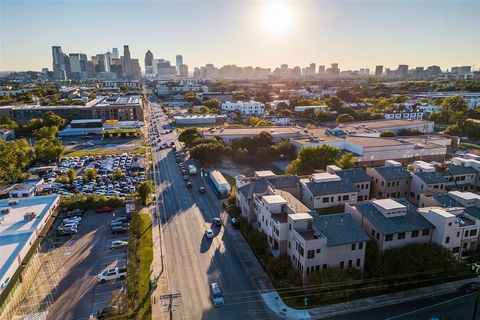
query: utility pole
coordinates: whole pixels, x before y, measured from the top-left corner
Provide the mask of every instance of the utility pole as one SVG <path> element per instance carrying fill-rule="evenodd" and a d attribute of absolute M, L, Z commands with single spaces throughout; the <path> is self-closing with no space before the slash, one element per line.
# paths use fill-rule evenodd
<path fill-rule="evenodd" d="M 161 300 L 166 299 L 168 299 L 169 303 L 168 302 L 169 319 L 172 320 L 173 320 L 173 299 L 179 298 L 181 297 L 181 293 L 168 293 L 170 294 L 162 295 L 160 297 Z"/>

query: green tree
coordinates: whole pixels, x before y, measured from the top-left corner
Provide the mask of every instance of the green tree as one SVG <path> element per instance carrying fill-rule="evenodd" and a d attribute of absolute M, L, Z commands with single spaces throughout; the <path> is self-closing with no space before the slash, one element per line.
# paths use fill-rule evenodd
<path fill-rule="evenodd" d="M 341 100 L 337 97 L 331 97 L 324 100 L 325 104 L 329 106 L 332 110 L 336 110 L 340 108 L 342 105 L 343 104 Z"/>
<path fill-rule="evenodd" d="M 338 148 L 327 145 L 322 145 L 320 146 L 315 146 L 303 147 L 299 152 L 296 159 L 294 160 L 287 166 L 286 171 L 287 173 L 299 175 L 305 175 L 312 174 L 314 170 L 321 169 L 325 169 L 327 165 L 335 163 L 335 160 L 340 151 Z"/>
<path fill-rule="evenodd" d="M 44 162 L 49 162 L 57 160 L 60 157 L 64 150 L 64 148 L 59 138 L 47 139 L 43 138 L 36 141 L 35 146 L 35 151 L 37 160 Z"/>
<path fill-rule="evenodd" d="M 196 138 L 201 137 L 199 132 L 197 128 L 186 128 L 179 136 L 179 141 L 184 142 L 188 148 L 189 147 L 190 147 L 195 139 Z"/>
<path fill-rule="evenodd" d="M 210 98 L 210 99 L 203 101 L 202 104 L 210 109 L 218 109 L 220 108 L 220 104 L 218 99 L 214 98 Z"/>
<path fill-rule="evenodd" d="M 118 169 L 113 173 L 113 176 L 116 181 L 117 180 L 121 179 L 124 175 L 122 171 Z"/>
<path fill-rule="evenodd" d="M 9 129 L 13 129 L 17 128 L 18 124 L 9 117 L 5 116 L 1 116 L 0 119 L 0 128 Z"/>
<path fill-rule="evenodd" d="M 465 112 L 467 109 L 467 103 L 465 99 L 459 96 L 450 96 L 452 97 L 447 97 L 442 100 L 441 107 L 442 111 L 446 111 L 448 113 L 452 113 Z"/>
<path fill-rule="evenodd" d="M 354 118 L 350 115 L 346 113 L 343 113 L 336 118 L 336 122 L 338 123 L 353 122 L 354 120 Z"/>
<path fill-rule="evenodd" d="M 390 131 L 386 130 L 388 131 L 383 131 L 380 133 L 380 137 L 396 137 L 396 133 L 392 131 Z"/>
<path fill-rule="evenodd" d="M 409 136 L 422 135 L 423 133 L 417 129 L 413 128 L 403 128 L 405 129 L 400 129 L 398 133 L 398 136 Z"/>
<path fill-rule="evenodd" d="M 460 127 L 456 124 L 451 124 L 445 129 L 444 133 L 449 135 L 456 136 L 460 136 L 462 135 L 462 131 Z"/>
<path fill-rule="evenodd" d="M 98 175 L 96 170 L 93 168 L 89 168 L 83 173 L 82 177 L 84 181 L 90 181 L 94 180 L 97 176 Z"/>
<path fill-rule="evenodd" d="M 284 159 L 290 159 L 294 158 L 296 154 L 296 150 L 295 146 L 288 141 L 287 140 L 283 140 L 276 145 L 277 152 L 280 157 Z"/>
<path fill-rule="evenodd" d="M 45 113 L 42 118 L 43 120 L 43 125 L 46 126 L 50 127 L 54 126 L 60 129 L 64 127 L 66 123 L 66 120 L 58 115 L 51 111 L 49 111 Z"/>
<path fill-rule="evenodd" d="M 20 181 L 29 176 L 26 170 L 34 158 L 34 153 L 26 139 L 19 139 L 8 142 L 0 139 L 0 184 L 5 184 Z"/>
<path fill-rule="evenodd" d="M 353 153 L 349 152 L 342 154 L 341 158 L 336 161 L 336 165 L 341 168 L 344 169 L 353 168 L 355 165 L 355 157 Z"/>
<path fill-rule="evenodd" d="M 153 184 L 151 180 L 147 180 L 143 182 L 138 186 L 138 193 L 141 201 L 143 205 L 148 205 L 149 201 L 149 197 L 152 192 L 154 191 L 154 187 Z"/>
<path fill-rule="evenodd" d="M 194 146 L 190 149 L 190 153 L 191 157 L 197 160 L 203 164 L 210 164 L 218 162 L 221 156 L 229 154 L 232 152 L 231 148 L 225 146 L 221 143 L 217 141 L 213 141 L 209 142 L 204 141 L 204 142 Z"/>
<path fill-rule="evenodd" d="M 56 136 L 58 132 L 58 128 L 55 126 L 53 126 L 49 127 L 45 126 L 38 129 L 33 132 L 34 137 L 38 140 L 43 139 L 54 139 Z"/>
<path fill-rule="evenodd" d="M 77 174 L 75 170 L 76 169 L 70 168 L 69 169 L 67 173 L 68 180 L 70 184 L 77 178 Z"/>

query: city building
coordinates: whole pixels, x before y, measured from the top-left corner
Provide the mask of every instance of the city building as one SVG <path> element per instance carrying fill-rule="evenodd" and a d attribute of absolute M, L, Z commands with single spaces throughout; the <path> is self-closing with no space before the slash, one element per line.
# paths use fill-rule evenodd
<path fill-rule="evenodd" d="M 316 111 L 321 111 L 325 112 L 328 111 L 329 107 L 326 105 L 316 105 L 314 106 L 295 106 L 294 109 L 295 112 L 299 112 L 302 113 L 310 109 Z"/>
<path fill-rule="evenodd" d="M 102 138 L 126 138 L 139 137 L 141 134 L 141 129 L 143 125 L 143 122 L 137 121 L 126 121 L 110 120 L 106 120 L 102 127 Z"/>
<path fill-rule="evenodd" d="M 381 199 L 377 200 L 372 200 L 366 203 L 348 204 L 345 205 L 345 212 L 351 213 L 353 217 L 364 231 L 369 235 L 371 239 L 375 240 L 381 252 L 382 251 L 414 243 L 430 244 L 435 226 L 426 219 L 423 215 L 419 213 L 416 207 L 406 199 Z"/>
<path fill-rule="evenodd" d="M 40 178 L 34 178 L 30 179 L 27 179 L 21 182 L 16 184 L 9 190 L 8 195 L 9 198 L 21 198 L 32 197 L 36 196 L 37 190 L 43 184 L 44 180 Z"/>
<path fill-rule="evenodd" d="M 375 75 L 376 77 L 380 77 L 383 76 L 383 65 L 377 65 L 375 68 Z"/>
<path fill-rule="evenodd" d="M 238 112 L 245 116 L 251 115 L 258 116 L 263 116 L 265 113 L 265 104 L 259 102 L 253 101 L 245 102 L 241 101 L 233 102 L 227 101 L 223 103 L 222 102 L 221 107 L 223 112 Z"/>
<path fill-rule="evenodd" d="M 200 125 L 206 125 L 210 124 L 215 125 L 221 125 L 225 123 L 226 123 L 227 119 L 226 115 L 182 115 L 180 116 L 175 116 L 173 117 L 175 121 L 176 124 L 181 126 Z"/>
<path fill-rule="evenodd" d="M 406 198 L 409 196 L 412 176 L 399 162 L 391 160 L 386 160 L 384 166 L 379 167 L 367 168 L 366 174 L 372 178 L 372 190 L 371 194 L 372 198 L 382 199 L 383 198 Z"/>
<path fill-rule="evenodd" d="M 176 58 L 176 69 L 177 75 L 180 75 L 180 68 L 183 64 L 183 59 L 182 55 L 177 55 Z"/>
<path fill-rule="evenodd" d="M 400 110 L 395 110 L 393 111 L 383 112 L 384 118 L 388 120 L 396 119 L 413 120 L 419 120 L 423 119 L 426 115 L 424 112 L 420 111 L 412 111 L 406 110 L 398 111 Z"/>
<path fill-rule="evenodd" d="M 351 180 L 356 187 L 358 191 L 358 193 L 356 201 L 358 202 L 365 201 L 369 200 L 371 187 L 371 178 L 366 172 L 364 168 L 357 168 L 343 169 L 338 167 L 334 165 L 328 165 L 326 168 L 326 172 L 332 174 L 336 175 L 343 179 L 347 179 Z"/>
<path fill-rule="evenodd" d="M 144 64 L 145 62 L 145 74 L 147 75 L 151 75 L 153 74 L 153 70 L 152 63 L 154 58 L 153 53 L 149 50 L 148 50 L 145 55 Z"/>
<path fill-rule="evenodd" d="M 0 200 L 0 319 L 11 319 L 24 298 L 27 292 L 37 275 L 38 270 L 42 267 L 42 262 L 36 254 L 40 249 L 46 234 L 52 225 L 59 207 L 60 199 L 58 195 L 45 196 Z"/>

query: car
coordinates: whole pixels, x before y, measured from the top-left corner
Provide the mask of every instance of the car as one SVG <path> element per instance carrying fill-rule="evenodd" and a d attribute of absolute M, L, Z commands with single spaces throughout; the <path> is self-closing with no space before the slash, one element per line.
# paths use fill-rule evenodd
<path fill-rule="evenodd" d="M 71 141 L 66 144 L 70 145 L 75 145 L 78 143 L 75 141 Z"/>
<path fill-rule="evenodd" d="M 82 219 L 81 217 L 77 216 L 73 216 L 71 217 L 65 218 L 62 220 L 64 224 L 68 223 L 73 222 L 79 223 Z"/>
<path fill-rule="evenodd" d="M 240 228 L 240 224 L 238 220 L 239 219 L 233 218 L 231 220 L 232 227 L 235 229 L 236 229 Z"/>
<path fill-rule="evenodd" d="M 205 236 L 209 239 L 211 239 L 215 237 L 215 236 L 214 232 L 210 229 L 206 229 L 208 230 L 205 230 Z"/>
<path fill-rule="evenodd" d="M 221 226 L 222 222 L 221 224 L 221 219 L 217 217 L 216 217 L 214 218 L 213 219 L 213 224 L 216 226 Z"/>
<path fill-rule="evenodd" d="M 199 186 L 199 192 L 201 193 L 205 193 L 206 191 L 205 187 L 201 186 L 200 188 Z"/>
<path fill-rule="evenodd" d="M 110 224 L 110 228 L 112 229 L 116 227 L 128 227 L 129 223 L 126 221 L 115 221 L 117 222 L 113 222 Z"/>
<path fill-rule="evenodd" d="M 461 294 L 462 293 L 466 294 L 476 292 L 480 290 L 480 282 L 468 282 L 460 287 L 458 290 Z"/>
<path fill-rule="evenodd" d="M 64 228 L 70 229 L 69 228 L 73 229 L 77 229 L 78 227 L 78 223 L 74 222 L 68 222 L 70 223 L 65 223 L 61 226 Z"/>
<path fill-rule="evenodd" d="M 123 240 L 113 240 L 110 245 L 110 249 L 115 249 L 124 248 L 128 246 L 128 242 Z"/>
<path fill-rule="evenodd" d="M 188 189 L 192 188 L 192 183 L 189 181 L 186 182 L 186 186 Z"/>
<path fill-rule="evenodd" d="M 77 234 L 77 229 L 71 228 L 67 228 L 59 227 L 58 229 L 57 227 L 56 234 L 58 236 L 68 236 Z"/>
<path fill-rule="evenodd" d="M 113 211 L 114 210 L 110 207 L 106 206 L 105 207 L 98 209 L 94 212 L 98 213 L 108 213 Z"/>
<path fill-rule="evenodd" d="M 183 178 L 184 181 L 188 181 L 189 179 L 188 175 L 184 175 Z"/>
<path fill-rule="evenodd" d="M 127 232 L 128 231 L 128 227 L 122 226 L 117 226 L 119 227 L 115 227 L 111 228 L 111 233 L 114 234 L 122 234 Z"/>
<path fill-rule="evenodd" d="M 211 283 L 210 286 L 211 297 L 213 305 L 216 307 L 224 305 L 225 302 L 223 297 L 222 292 L 220 288 L 218 283 Z"/>

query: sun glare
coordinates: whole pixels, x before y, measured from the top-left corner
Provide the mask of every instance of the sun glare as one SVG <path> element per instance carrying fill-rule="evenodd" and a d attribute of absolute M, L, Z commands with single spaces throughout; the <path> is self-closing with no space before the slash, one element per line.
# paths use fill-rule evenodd
<path fill-rule="evenodd" d="M 288 31 L 292 23 L 292 13 L 290 9 L 286 4 L 278 3 L 269 3 L 264 7 L 260 17 L 261 21 L 260 20 L 261 24 L 266 31 L 272 33 L 282 33 Z"/>

